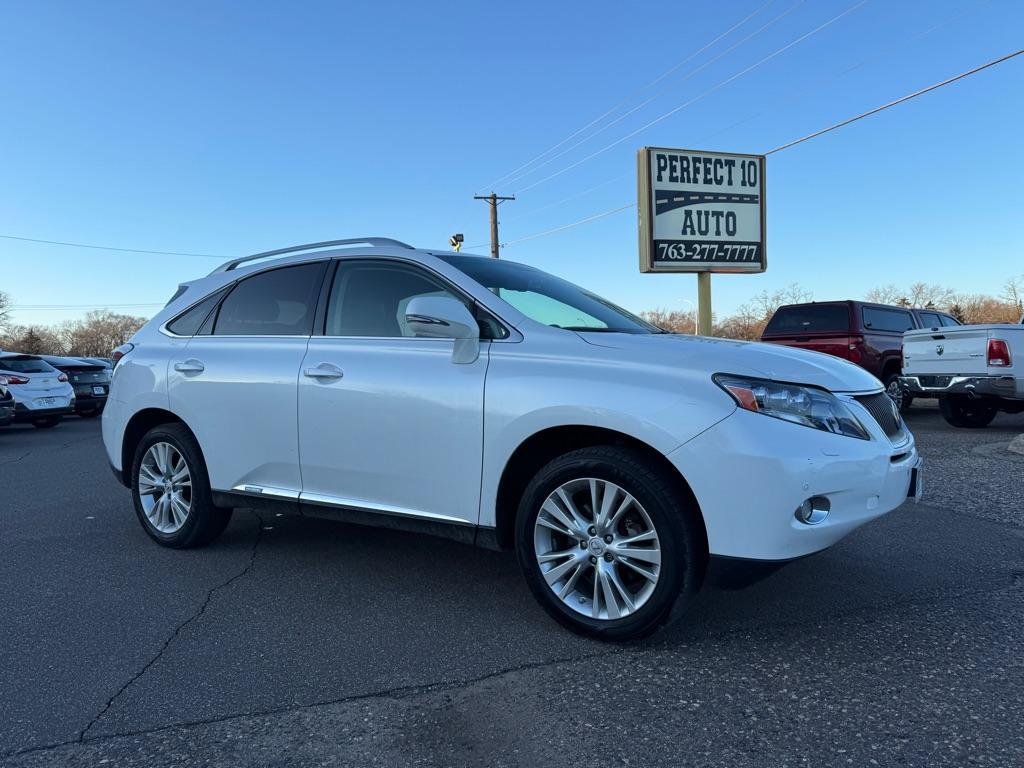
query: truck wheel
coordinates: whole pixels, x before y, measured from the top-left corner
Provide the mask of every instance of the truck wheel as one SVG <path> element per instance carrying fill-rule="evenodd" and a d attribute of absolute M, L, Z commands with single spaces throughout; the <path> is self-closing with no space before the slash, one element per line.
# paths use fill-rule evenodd
<path fill-rule="evenodd" d="M 708 556 L 698 510 L 665 472 L 653 466 L 645 455 L 618 446 L 598 446 L 571 451 L 551 461 L 536 474 L 522 496 L 516 519 L 516 552 L 527 582 L 540 604 L 554 619 L 574 632 L 606 640 L 631 640 L 650 633 L 667 621 L 677 603 L 682 610 L 703 581 Z"/>
<path fill-rule="evenodd" d="M 212 541 L 223 532 L 231 518 L 232 510 L 215 507 L 213 503 L 207 472 L 200 447 L 191 432 L 182 424 L 164 424 L 151 429 L 138 445 L 132 464 L 132 497 L 137 515 L 147 534 L 162 546 L 179 549 L 202 546 Z"/>
<path fill-rule="evenodd" d="M 892 373 L 887 377 L 885 382 L 886 392 L 898 407 L 901 412 L 908 411 L 913 401 L 913 397 L 906 390 L 899 380 L 900 373 Z"/>
<path fill-rule="evenodd" d="M 967 396 L 958 395 L 939 398 L 939 406 L 941 414 L 950 425 L 960 428 L 984 428 L 992 422 L 999 410 L 998 406 L 984 399 L 973 399 Z"/>

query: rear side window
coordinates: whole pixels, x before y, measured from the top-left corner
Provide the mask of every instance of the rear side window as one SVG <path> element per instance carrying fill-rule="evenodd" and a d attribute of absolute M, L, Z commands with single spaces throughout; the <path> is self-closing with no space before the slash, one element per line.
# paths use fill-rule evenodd
<path fill-rule="evenodd" d="M 947 327 L 963 325 L 957 319 L 951 316 L 947 315 L 939 315 L 943 326 Z"/>
<path fill-rule="evenodd" d="M 252 276 L 239 282 L 221 303 L 214 325 L 213 335 L 277 336 L 282 335 L 310 335 L 325 261 L 275 269 Z"/>
<path fill-rule="evenodd" d="M 782 307 L 777 310 L 765 329 L 765 334 L 777 333 L 781 334 L 786 333 L 792 334 L 816 332 L 849 332 L 849 312 L 846 304 L 811 304 Z"/>
<path fill-rule="evenodd" d="M 910 311 L 873 307 L 863 307 L 863 315 L 864 327 L 873 331 L 894 332 L 900 333 L 915 328 Z"/>
<path fill-rule="evenodd" d="M 920 312 L 920 316 L 923 327 L 928 328 L 937 328 L 943 325 L 941 318 L 937 313 L 931 312 Z"/>
<path fill-rule="evenodd" d="M 167 330 L 176 335 L 183 336 L 193 336 L 198 332 L 204 321 L 224 294 L 226 290 L 219 290 L 190 308 L 167 324 Z"/>

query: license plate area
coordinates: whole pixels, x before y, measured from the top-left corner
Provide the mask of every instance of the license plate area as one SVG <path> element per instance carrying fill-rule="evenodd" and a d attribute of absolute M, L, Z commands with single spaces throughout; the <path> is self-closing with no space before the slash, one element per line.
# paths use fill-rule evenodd
<path fill-rule="evenodd" d="M 101 386 L 92 386 L 92 393 L 95 395 L 101 396 L 106 394 L 105 387 Z"/>

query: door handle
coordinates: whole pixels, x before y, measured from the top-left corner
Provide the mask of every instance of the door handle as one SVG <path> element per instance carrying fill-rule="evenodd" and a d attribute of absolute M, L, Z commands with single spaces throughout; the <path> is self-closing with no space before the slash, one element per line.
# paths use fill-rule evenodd
<path fill-rule="evenodd" d="M 199 373 L 205 370 L 203 363 L 195 359 L 190 359 L 185 361 L 176 363 L 174 365 L 174 370 L 183 373 Z"/>
<path fill-rule="evenodd" d="M 322 363 L 318 366 L 304 369 L 304 375 L 310 378 L 326 380 L 331 379 L 338 379 L 343 377 L 343 371 L 336 366 L 328 363 Z"/>

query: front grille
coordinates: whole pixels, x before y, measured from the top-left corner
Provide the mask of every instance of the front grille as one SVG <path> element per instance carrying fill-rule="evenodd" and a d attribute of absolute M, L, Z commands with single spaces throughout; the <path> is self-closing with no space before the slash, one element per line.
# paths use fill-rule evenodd
<path fill-rule="evenodd" d="M 902 436 L 904 431 L 903 423 L 896 406 L 892 399 L 885 393 L 877 393 L 869 395 L 858 396 L 854 398 L 868 411 L 885 433 L 889 439 L 895 441 Z"/>

